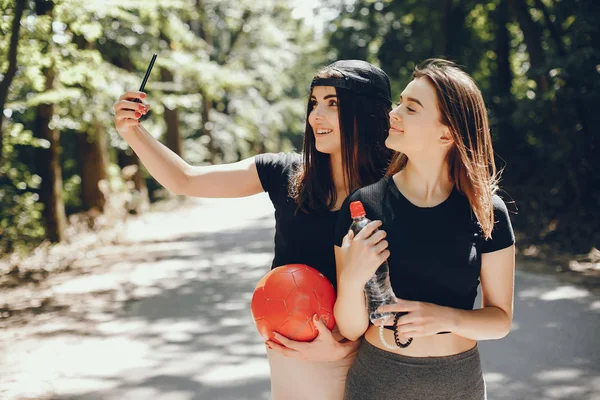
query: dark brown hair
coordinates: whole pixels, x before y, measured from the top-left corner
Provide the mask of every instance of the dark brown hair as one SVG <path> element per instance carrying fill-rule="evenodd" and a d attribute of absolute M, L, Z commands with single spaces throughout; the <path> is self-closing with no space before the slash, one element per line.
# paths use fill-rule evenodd
<path fill-rule="evenodd" d="M 346 183 L 351 193 L 361 187 L 376 182 L 384 176 L 393 152 L 385 147 L 384 143 L 389 131 L 389 114 L 392 105 L 380 99 L 361 95 L 349 90 L 336 87 L 340 128 L 342 157 Z M 307 121 L 305 131 L 303 149 L 303 162 L 294 173 L 289 185 L 290 196 L 295 200 L 300 210 L 324 213 L 332 209 L 337 202 L 337 194 L 333 181 L 329 155 L 317 152 L 314 133 L 308 121 L 308 117 L 313 107 L 313 102 L 309 99 L 307 107 Z M 341 74 L 330 68 L 317 73 L 316 78 L 342 78 Z"/>
<path fill-rule="evenodd" d="M 413 79 L 426 78 L 436 91 L 438 107 L 441 114 L 441 123 L 449 128 L 454 142 L 447 158 L 450 171 L 450 177 L 458 190 L 466 196 L 486 238 L 490 238 L 494 224 L 492 197 L 498 189 L 499 175 L 495 163 L 487 112 L 481 92 L 471 77 L 452 62 L 439 59 L 429 59 L 416 67 L 413 73 Z M 407 156 L 397 152 L 387 174 L 392 175 L 400 171 L 405 167 L 408 160 Z"/>

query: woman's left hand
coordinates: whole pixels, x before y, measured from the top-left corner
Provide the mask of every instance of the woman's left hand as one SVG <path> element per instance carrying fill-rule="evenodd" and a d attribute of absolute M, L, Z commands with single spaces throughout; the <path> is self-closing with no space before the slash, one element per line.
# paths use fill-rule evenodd
<path fill-rule="evenodd" d="M 399 299 L 396 303 L 382 306 L 377 309 L 381 312 L 402 312 L 407 313 L 398 319 L 397 331 L 407 337 L 421 337 L 435 335 L 441 332 L 450 332 L 454 330 L 454 320 L 455 310 L 451 308 L 425 302 L 413 301 Z M 391 317 L 384 321 L 384 325 L 390 326 L 394 325 L 394 317 Z"/>
<path fill-rule="evenodd" d="M 311 361 L 336 361 L 344 358 L 357 351 L 360 343 L 359 341 L 353 341 L 339 342 L 333 337 L 332 333 L 320 319 L 316 315 L 313 319 L 314 325 L 319 332 L 316 338 L 310 342 L 301 342 L 292 340 L 274 332 L 274 338 L 282 344 L 279 344 L 272 340 L 267 340 L 265 343 L 269 348 L 287 357 Z"/>

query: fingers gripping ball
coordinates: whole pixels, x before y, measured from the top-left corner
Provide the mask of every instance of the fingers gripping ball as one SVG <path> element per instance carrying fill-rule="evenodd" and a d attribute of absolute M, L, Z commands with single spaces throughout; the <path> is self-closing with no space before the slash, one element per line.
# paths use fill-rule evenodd
<path fill-rule="evenodd" d="M 274 341 L 273 331 L 277 332 L 284 336 L 296 341 L 312 341 L 319 333 L 311 320 L 316 313 L 330 331 L 335 325 L 333 310 L 335 299 L 335 291 L 330 281 L 315 269 L 303 264 L 290 264 L 275 268 L 265 275 L 256 286 L 251 303 L 251 311 L 257 328 L 262 337 Z"/>

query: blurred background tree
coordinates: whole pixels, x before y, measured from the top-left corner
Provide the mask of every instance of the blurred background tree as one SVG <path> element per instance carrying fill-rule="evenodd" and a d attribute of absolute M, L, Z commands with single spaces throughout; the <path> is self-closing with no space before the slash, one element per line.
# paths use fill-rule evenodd
<path fill-rule="evenodd" d="M 516 227 L 522 234 L 520 245 L 544 243 L 562 251 L 586 252 L 600 244 L 600 158 L 597 153 L 600 140 L 598 133 L 599 114 L 592 109 L 600 100 L 600 3 L 592 0 L 500 0 L 478 1 L 438 0 L 358 0 L 338 2 L 331 1 L 329 6 L 341 9 L 340 16 L 328 24 L 329 47 L 336 50 L 334 58 L 361 58 L 381 65 L 393 80 L 393 94 L 397 97 L 410 79 L 412 69 L 416 63 L 431 57 L 440 57 L 452 60 L 463 66 L 475 79 L 482 90 L 490 113 L 492 129 L 499 167 L 505 167 L 502 183 L 505 201 L 514 201 L 519 213 L 512 217 Z"/>
<path fill-rule="evenodd" d="M 395 98 L 407 84 L 416 63 L 434 56 L 458 61 L 473 76 L 481 88 L 489 108 L 498 162 L 505 169 L 502 180 L 505 200 L 513 200 L 519 211 L 513 218 L 521 244 L 543 244 L 571 252 L 586 252 L 600 244 L 600 184 L 597 129 L 599 116 L 592 108 L 600 99 L 600 3 L 590 0 L 494 0 L 483 1 L 433 0 L 304 0 L 154 0 L 142 2 L 103 0 L 0 0 L 0 187 L 0 254 L 28 249 L 44 240 L 63 241 L 75 219 L 82 216 L 91 229 L 118 212 L 141 212 L 164 194 L 113 128 L 112 105 L 125 90 L 137 90 L 152 53 L 159 55 L 146 89 L 153 110 L 144 122 L 149 131 L 192 164 L 231 162 L 262 152 L 301 149 L 307 93 L 310 80 L 319 67 L 337 59 L 358 58 L 378 64 L 390 75 Z"/>

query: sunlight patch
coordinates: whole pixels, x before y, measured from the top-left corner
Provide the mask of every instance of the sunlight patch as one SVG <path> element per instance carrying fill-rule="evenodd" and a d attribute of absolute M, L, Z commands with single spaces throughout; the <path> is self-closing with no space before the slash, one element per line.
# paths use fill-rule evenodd
<path fill-rule="evenodd" d="M 54 385 L 54 390 L 62 395 L 72 395 L 74 396 L 92 392 L 98 392 L 113 389 L 118 385 L 118 381 L 112 381 L 108 379 L 94 378 L 72 378 L 64 379 L 64 378 L 57 381 Z"/>
<path fill-rule="evenodd" d="M 268 378 L 270 375 L 269 365 L 266 359 L 251 359 L 242 363 L 231 365 L 218 365 L 211 369 L 200 377 L 199 379 L 202 383 L 210 385 L 221 384 L 229 382 L 232 383 L 238 381 L 245 381 L 253 379 Z"/>
<path fill-rule="evenodd" d="M 550 398 L 555 399 L 574 399 L 576 395 L 581 395 L 586 392 L 586 388 L 579 386 L 557 386 L 555 387 L 548 388 L 545 392 Z"/>
<path fill-rule="evenodd" d="M 110 400 L 137 399 L 158 399 L 181 400 L 189 400 L 197 398 L 194 392 L 181 390 L 168 390 L 164 388 L 138 387 L 140 388 L 133 388 L 125 390 L 119 390 L 117 394 L 103 398 Z"/>
<path fill-rule="evenodd" d="M 130 320 L 116 319 L 109 322 L 100 323 L 97 327 L 98 332 L 103 333 L 109 335 L 114 335 L 142 331 L 146 329 L 149 323 L 141 319 L 135 320 Z"/>
<path fill-rule="evenodd" d="M 123 272 L 112 272 L 114 273 L 102 274 L 94 274 L 75 278 L 54 287 L 54 292 L 58 294 L 86 294 L 94 292 L 103 292 L 121 289 L 120 282 L 124 281 L 126 277 Z"/>
<path fill-rule="evenodd" d="M 569 381 L 578 378 L 582 375 L 583 371 L 576 369 L 570 369 L 560 369 L 544 371 L 538 373 L 534 375 L 536 379 L 544 381 Z"/>
<path fill-rule="evenodd" d="M 592 311 L 600 311 L 600 301 L 595 301 L 590 305 L 589 310 Z"/>
<path fill-rule="evenodd" d="M 566 299 L 572 299 L 583 298 L 589 296 L 589 291 L 571 286 L 562 286 L 547 292 L 541 295 L 540 299 L 547 301 L 552 301 Z"/>
<path fill-rule="evenodd" d="M 501 383 L 506 381 L 507 379 L 503 374 L 499 373 L 495 373 L 491 372 L 493 373 L 483 373 L 486 383 Z"/>

